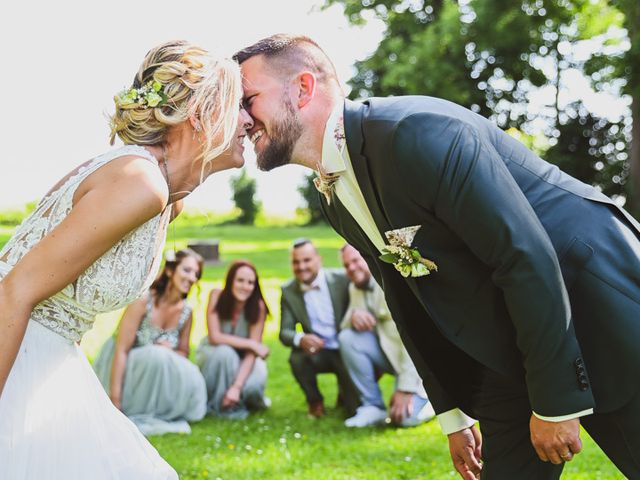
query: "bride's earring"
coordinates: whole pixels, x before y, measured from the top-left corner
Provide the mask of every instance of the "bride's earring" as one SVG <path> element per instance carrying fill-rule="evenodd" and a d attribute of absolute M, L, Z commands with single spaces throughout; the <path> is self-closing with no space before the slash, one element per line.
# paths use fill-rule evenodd
<path fill-rule="evenodd" d="M 201 132 L 202 128 L 200 122 L 197 121 L 194 123 L 193 140 L 196 140 L 196 136 Z"/>

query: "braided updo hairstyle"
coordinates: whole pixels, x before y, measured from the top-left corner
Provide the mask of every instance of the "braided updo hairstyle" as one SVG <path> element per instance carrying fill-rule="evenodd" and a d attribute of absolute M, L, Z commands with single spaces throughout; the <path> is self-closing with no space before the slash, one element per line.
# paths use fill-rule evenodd
<path fill-rule="evenodd" d="M 123 104 L 118 96 L 114 97 L 116 108 L 110 119 L 111 127 L 111 145 L 115 140 L 116 135 L 126 144 L 149 145 L 162 145 L 166 140 L 169 129 L 191 118 L 195 118 L 197 125 L 196 131 L 201 131 L 203 135 L 203 168 L 226 149 L 235 137 L 242 94 L 239 66 L 231 59 L 214 59 L 206 50 L 185 41 L 172 41 L 160 45 L 148 52 L 133 81 L 132 88 L 139 88 L 156 80 L 160 85 L 167 100 L 157 107 L 151 107 L 137 103 Z"/>

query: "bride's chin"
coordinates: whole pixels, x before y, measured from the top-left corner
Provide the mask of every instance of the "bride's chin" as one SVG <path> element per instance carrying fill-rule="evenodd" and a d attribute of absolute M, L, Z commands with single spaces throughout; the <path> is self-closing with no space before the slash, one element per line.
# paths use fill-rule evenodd
<path fill-rule="evenodd" d="M 238 154 L 234 156 L 234 166 L 235 168 L 239 168 L 243 167 L 245 163 L 245 159 L 243 155 L 242 154 Z"/>

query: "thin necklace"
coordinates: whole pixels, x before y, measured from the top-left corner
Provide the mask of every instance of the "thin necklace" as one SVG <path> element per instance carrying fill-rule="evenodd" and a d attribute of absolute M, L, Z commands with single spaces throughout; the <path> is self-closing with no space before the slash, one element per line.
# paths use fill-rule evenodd
<path fill-rule="evenodd" d="M 162 157 L 162 165 L 166 179 L 167 184 L 168 188 L 168 201 L 170 204 L 170 199 L 172 191 L 169 175 L 168 171 L 167 158 L 167 153 L 166 146 L 164 143 L 162 146 L 163 159 Z"/>
<path fill-rule="evenodd" d="M 163 158 L 162 165 L 166 178 L 168 189 L 168 203 L 167 207 L 171 206 L 170 205 L 170 200 L 172 193 L 171 183 L 168 170 L 167 159 L 167 151 L 166 144 L 163 144 L 162 147 Z M 172 235 L 173 249 L 174 255 L 176 251 L 176 247 L 175 221 L 171 221 L 172 229 Z"/>

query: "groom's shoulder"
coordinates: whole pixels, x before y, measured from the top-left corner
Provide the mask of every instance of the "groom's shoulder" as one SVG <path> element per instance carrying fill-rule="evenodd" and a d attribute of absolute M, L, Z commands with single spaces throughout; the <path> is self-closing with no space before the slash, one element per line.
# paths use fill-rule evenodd
<path fill-rule="evenodd" d="M 404 121 L 451 120 L 467 123 L 484 119 L 466 108 L 450 101 L 435 97 L 414 95 L 416 96 L 372 97 L 362 101 L 365 112 L 364 121 L 375 123 L 384 122 L 396 125 Z"/>

